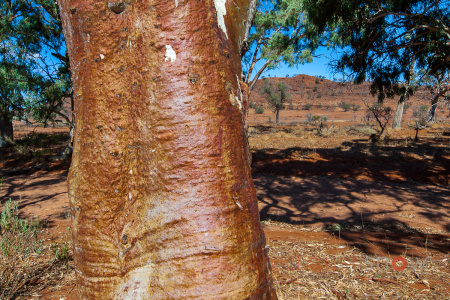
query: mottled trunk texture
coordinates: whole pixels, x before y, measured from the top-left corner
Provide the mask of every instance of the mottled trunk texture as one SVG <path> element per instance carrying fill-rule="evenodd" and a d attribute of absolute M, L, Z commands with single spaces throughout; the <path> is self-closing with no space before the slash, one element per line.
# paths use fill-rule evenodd
<path fill-rule="evenodd" d="M 402 94 L 399 100 L 397 106 L 393 121 L 393 126 L 392 124 L 393 129 L 400 129 L 401 127 L 401 123 L 404 110 L 405 100 L 405 99 Z"/>
<path fill-rule="evenodd" d="M 248 13 L 248 0 L 221 0 L 185 1 L 148 0 L 120 2 L 86 0 L 59 0 L 74 82 L 76 116 L 73 159 L 68 180 L 73 222 L 73 240 L 79 299 L 276 299 L 265 249 L 265 238 L 259 222 L 257 203 L 248 160 L 244 122 L 245 94 L 239 82 L 241 69 L 239 49 Z"/>
<path fill-rule="evenodd" d="M 4 147 L 10 145 L 13 140 L 13 126 L 12 119 L 6 117 L 2 117 L 1 113 L 0 115 L 0 147 Z"/>
<path fill-rule="evenodd" d="M 434 95 L 432 102 L 431 101 L 431 106 L 428 114 L 427 121 L 428 122 L 435 122 L 435 114 L 437 106 L 439 101 L 440 95 L 436 95 L 435 97 Z"/>
<path fill-rule="evenodd" d="M 413 57 L 411 62 L 409 66 L 409 70 L 407 74 L 406 75 L 406 79 L 404 85 L 405 89 L 404 93 L 399 96 L 399 98 L 396 110 L 393 121 L 393 126 L 392 124 L 393 129 L 400 129 L 401 127 L 402 115 L 403 117 L 405 103 L 408 99 L 409 97 L 411 78 L 415 77 L 414 76 L 414 68 L 416 59 Z"/>

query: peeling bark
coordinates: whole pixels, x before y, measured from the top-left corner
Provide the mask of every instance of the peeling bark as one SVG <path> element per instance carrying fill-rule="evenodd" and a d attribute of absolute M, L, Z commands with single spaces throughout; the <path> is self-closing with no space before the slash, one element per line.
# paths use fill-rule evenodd
<path fill-rule="evenodd" d="M 249 8 L 249 0 L 164 1 L 153 0 L 114 2 L 87 0 L 59 0 L 61 13 L 73 77 L 76 119 L 75 123 L 74 152 L 68 182 L 73 224 L 73 241 L 79 299 L 277 299 L 272 284 L 270 266 L 265 249 L 265 239 L 259 220 L 257 203 L 249 165 L 244 120 L 246 102 L 239 79 L 241 73 L 240 48 Z M 227 34 L 218 26 L 216 3 L 223 1 L 226 11 L 221 10 Z"/>

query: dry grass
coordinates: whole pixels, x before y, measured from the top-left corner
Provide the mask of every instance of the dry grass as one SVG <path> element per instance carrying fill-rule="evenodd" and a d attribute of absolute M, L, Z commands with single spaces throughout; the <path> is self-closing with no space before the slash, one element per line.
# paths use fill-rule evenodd
<path fill-rule="evenodd" d="M 45 245 L 44 241 L 38 237 L 43 228 L 42 223 L 37 220 L 30 221 L 19 218 L 18 212 L 17 202 L 7 201 L 0 216 L 0 299 L 28 299 L 31 297 L 38 297 L 40 292 L 46 289 L 56 287 L 65 281 L 73 279 L 73 268 L 71 265 L 69 249 L 70 249 L 69 242 L 65 242 L 57 244 Z"/>
<path fill-rule="evenodd" d="M 341 245 L 295 240 L 268 240 L 269 255 L 278 296 L 280 300 L 291 299 L 450 299 L 450 286 L 448 282 L 450 275 L 450 255 L 433 255 L 422 257 L 413 257 L 401 255 L 401 258 L 395 257 L 385 257 L 370 255 L 363 252 L 358 248 Z M 394 259 L 399 260 L 405 259 L 407 264 L 403 270 L 400 262 L 395 263 L 398 271 L 393 268 L 392 263 Z"/>

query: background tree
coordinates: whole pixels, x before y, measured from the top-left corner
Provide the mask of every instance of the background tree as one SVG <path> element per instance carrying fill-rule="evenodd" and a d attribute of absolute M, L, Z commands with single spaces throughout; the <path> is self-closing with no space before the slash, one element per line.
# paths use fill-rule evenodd
<path fill-rule="evenodd" d="M 26 69 L 18 69 L 14 61 L 12 60 L 8 62 L 4 60 L 0 66 L 0 147 L 6 146 L 12 142 L 13 138 L 13 126 L 12 122 L 14 117 L 19 117 L 24 115 L 25 111 L 25 103 L 24 94 L 21 92 L 22 88 L 26 88 Z"/>
<path fill-rule="evenodd" d="M 427 76 L 423 80 L 429 88 L 431 92 L 432 97 L 431 104 L 428 114 L 427 118 L 427 122 L 435 122 L 435 113 L 438 106 L 440 102 L 448 102 L 450 95 L 450 71 L 439 73 L 432 76 Z"/>
<path fill-rule="evenodd" d="M 392 126 L 393 129 L 397 129 L 401 128 L 401 123 L 405 105 L 410 96 L 414 91 L 416 87 L 415 82 L 414 76 L 415 58 L 413 57 L 410 63 L 409 70 L 407 74 L 405 74 L 405 80 L 401 86 L 401 90 L 397 104 L 396 110 L 394 116 Z"/>
<path fill-rule="evenodd" d="M 335 71 L 349 73 L 356 84 L 367 80 L 372 82 L 371 91 L 373 95 L 377 94 L 380 102 L 386 97 L 400 96 L 399 103 L 403 103 L 413 91 L 410 85 L 411 77 L 411 67 L 424 69 L 430 77 L 446 71 L 450 66 L 450 2 L 446 0 L 428 0 L 424 1 L 414 0 L 352 1 L 348 0 L 340 1 L 328 0 L 320 1 L 304 0 L 304 8 L 308 13 L 309 20 L 317 26 L 319 31 L 331 31 L 339 36 L 346 37 L 341 43 L 348 46 L 343 49 L 343 55 L 334 65 Z"/>
<path fill-rule="evenodd" d="M 73 158 L 68 179 L 73 226 L 73 239 L 78 294 L 80 299 L 276 299 L 265 248 L 265 240 L 259 219 L 256 197 L 248 161 L 244 123 L 245 95 L 238 78 L 242 71 L 239 41 L 245 40 L 245 30 L 252 8 L 248 0 L 222 1 L 184 1 L 146 0 L 130 2 L 101 2 L 94 0 L 59 0 L 73 78 L 76 115 Z"/>
<path fill-rule="evenodd" d="M 320 39 L 318 35 L 313 34 L 315 27 L 310 25 L 302 10 L 301 0 L 269 0 L 267 1 L 258 1 L 256 14 L 253 20 L 248 42 L 243 54 L 244 82 L 248 84 L 250 94 L 254 85 L 264 71 L 268 70 L 275 69 L 282 63 L 290 67 L 297 66 L 301 64 L 312 62 L 314 50 L 319 46 Z"/>
<path fill-rule="evenodd" d="M 1 84 L 0 103 L 0 132 L 8 132 L 8 136 L 12 140 L 12 122 L 13 118 L 23 119 L 32 118 L 45 124 L 59 115 L 65 119 L 67 123 L 71 123 L 69 117 L 61 112 L 64 98 L 71 98 L 71 83 L 69 71 L 69 61 L 65 53 L 65 44 L 58 9 L 53 0 L 11 0 L 0 3 L 0 80 Z"/>
<path fill-rule="evenodd" d="M 375 144 L 381 141 L 382 136 L 390 120 L 392 115 L 392 111 L 390 107 L 386 107 L 381 103 L 376 103 L 369 106 L 363 99 L 363 101 L 366 107 L 366 117 L 369 121 L 372 116 L 376 120 L 379 130 L 377 127 L 377 133 L 370 136 L 371 142 Z"/>
<path fill-rule="evenodd" d="M 265 84 L 263 92 L 267 97 L 269 105 L 273 110 L 276 114 L 276 124 L 278 125 L 280 124 L 279 119 L 279 111 L 285 109 L 285 104 L 292 100 L 288 92 L 289 85 L 285 84 L 281 82 L 277 83 L 275 88 L 272 83 L 268 82 L 268 80 L 264 80 L 264 84 Z"/>

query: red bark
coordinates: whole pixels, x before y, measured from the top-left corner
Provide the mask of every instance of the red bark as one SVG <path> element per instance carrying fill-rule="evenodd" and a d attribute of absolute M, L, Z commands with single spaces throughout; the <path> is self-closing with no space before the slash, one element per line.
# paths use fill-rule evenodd
<path fill-rule="evenodd" d="M 79 299 L 277 299 L 272 285 L 263 232 L 260 225 L 254 188 L 249 167 L 243 118 L 243 95 L 239 82 L 241 71 L 239 48 L 244 32 L 248 0 L 226 1 L 225 28 L 221 25 L 221 1 L 176 1 L 148 0 L 125 2 L 114 2 L 87 0 L 59 0 L 74 84 L 76 117 L 73 160 L 68 180 L 73 222 L 73 241 Z"/>

